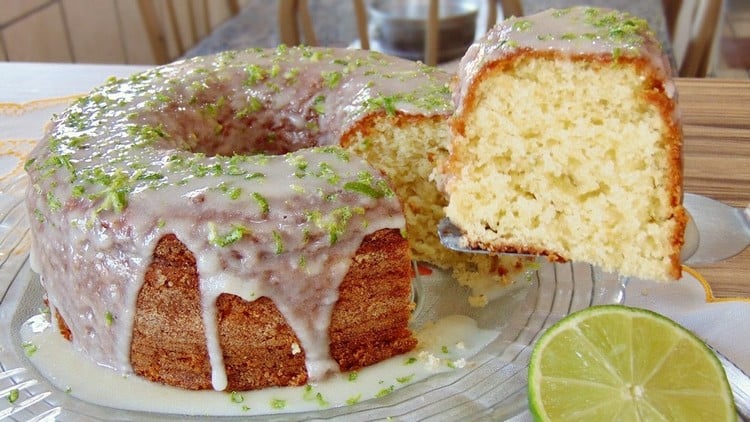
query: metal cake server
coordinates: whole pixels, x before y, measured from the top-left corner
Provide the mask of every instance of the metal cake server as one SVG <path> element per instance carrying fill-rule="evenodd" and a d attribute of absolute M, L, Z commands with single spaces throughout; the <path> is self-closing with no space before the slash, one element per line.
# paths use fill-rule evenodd
<path fill-rule="evenodd" d="M 686 241 L 683 250 L 682 259 L 685 264 L 693 266 L 707 265 L 727 259 L 743 251 L 750 243 L 750 209 L 738 209 L 701 195 L 685 193 L 683 203 L 691 218 L 686 229 Z M 485 250 L 468 248 L 462 245 L 460 229 L 453 225 L 448 218 L 443 218 L 438 224 L 438 233 L 441 243 L 447 248 L 461 252 L 486 254 L 493 253 Z"/>

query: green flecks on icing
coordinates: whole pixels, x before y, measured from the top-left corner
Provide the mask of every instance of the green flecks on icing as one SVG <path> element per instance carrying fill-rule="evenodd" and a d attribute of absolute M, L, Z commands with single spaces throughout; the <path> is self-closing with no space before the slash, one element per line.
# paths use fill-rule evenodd
<path fill-rule="evenodd" d="M 46 217 L 42 211 L 40 209 L 36 208 L 33 211 L 34 216 L 36 220 L 40 223 L 42 223 L 46 222 Z"/>
<path fill-rule="evenodd" d="M 344 184 L 344 189 L 352 192 L 356 192 L 373 198 L 394 197 L 394 193 L 385 180 L 381 179 L 375 179 L 371 173 L 363 171 L 358 173 L 358 181 L 351 181 Z"/>
<path fill-rule="evenodd" d="M 278 231 L 274 230 L 273 229 L 272 234 L 272 235 L 274 243 L 274 251 L 276 255 L 281 255 L 284 251 L 284 247 L 283 240 L 281 235 Z"/>
<path fill-rule="evenodd" d="M 247 100 L 246 105 L 236 111 L 235 112 L 234 117 L 237 119 L 241 119 L 259 111 L 263 109 L 263 105 L 262 101 L 257 98 L 251 95 Z"/>
<path fill-rule="evenodd" d="M 226 96 L 222 96 L 218 97 L 214 102 L 210 102 L 203 104 L 203 110 L 209 117 L 213 118 L 217 118 L 219 111 L 223 109 L 227 102 Z"/>
<path fill-rule="evenodd" d="M 133 144 L 134 146 L 143 147 L 151 145 L 160 139 L 165 138 L 168 136 L 162 123 L 156 126 L 147 124 L 141 125 L 135 124 L 137 125 L 130 125 L 127 130 L 128 135 L 138 138 Z"/>
<path fill-rule="evenodd" d="M 326 96 L 322 95 L 319 95 L 314 98 L 313 103 L 313 109 L 316 113 L 320 114 L 324 114 L 325 112 L 324 101 L 325 103 Z"/>
<path fill-rule="evenodd" d="M 113 325 L 115 318 L 113 314 L 109 311 L 108 310 L 105 314 L 105 319 L 104 319 L 106 327 L 107 325 L 108 327 Z"/>
<path fill-rule="evenodd" d="M 342 76 L 342 72 L 336 71 L 324 71 L 321 73 L 322 79 L 323 77 L 324 84 L 327 88 L 332 89 L 336 87 L 340 83 Z"/>
<path fill-rule="evenodd" d="M 356 214 L 364 215 L 364 208 L 344 206 L 335 209 L 329 214 L 325 216 L 318 210 L 310 211 L 306 212 L 305 215 L 308 221 L 324 231 L 328 234 L 331 246 L 336 243 L 341 235 L 345 232 L 351 218 Z"/>
<path fill-rule="evenodd" d="M 340 161 L 344 162 L 348 162 L 350 159 L 349 152 L 341 147 L 335 146 L 325 146 L 316 148 L 317 151 L 323 153 L 331 154 L 337 157 Z"/>
<path fill-rule="evenodd" d="M 269 76 L 268 72 L 262 68 L 258 65 L 254 64 L 250 64 L 245 67 L 246 76 L 245 83 L 244 81 L 245 86 L 252 86 L 265 79 Z"/>
<path fill-rule="evenodd" d="M 200 128 L 209 131 L 215 129 L 219 135 L 230 134 L 236 127 L 227 124 L 227 119 L 245 117 L 266 107 L 276 107 L 275 100 L 263 103 L 260 99 L 268 99 L 267 83 L 278 82 L 282 86 L 298 79 L 301 69 L 292 67 L 303 50 L 281 47 L 276 52 L 263 51 L 271 59 L 255 66 L 247 66 L 247 59 L 234 53 L 220 54 L 213 58 L 197 60 L 178 78 L 178 68 L 168 67 L 162 72 L 150 71 L 125 79 L 111 78 L 108 86 L 90 95 L 61 115 L 48 139 L 50 149 L 25 164 L 46 196 L 35 214 L 41 220 L 48 211 L 45 207 L 56 210 L 66 206 L 86 209 L 86 214 L 75 220 L 80 231 L 93 226 L 98 213 L 105 211 L 124 212 L 133 194 L 151 198 L 149 190 L 188 186 L 192 190 L 202 185 L 213 191 L 215 199 L 255 201 L 264 213 L 268 213 L 268 201 L 259 201 L 251 192 L 261 189 L 255 183 L 267 183 L 265 169 L 257 168 L 269 157 L 215 156 L 191 152 L 202 148 L 201 130 L 185 128 L 171 121 L 160 125 L 160 113 L 174 108 L 211 125 Z M 366 201 L 365 197 L 357 199 L 346 191 L 381 199 L 388 191 L 380 187 L 378 180 L 352 181 L 352 174 L 341 169 L 336 160 L 349 161 L 347 151 L 339 147 L 318 148 L 314 153 L 330 153 L 333 157 L 322 157 L 329 162 L 318 165 L 318 161 L 286 173 L 324 180 L 312 182 L 312 188 L 296 187 L 305 194 L 316 195 L 315 186 L 329 184 L 318 202 L 323 210 L 342 205 L 341 200 Z M 307 59 L 320 62 L 312 69 L 321 76 L 315 84 L 331 88 L 341 87 L 351 72 L 359 80 L 366 69 L 373 69 L 376 74 L 386 73 L 394 80 L 384 83 L 382 77 L 353 83 L 358 89 L 367 85 L 365 96 L 374 85 L 387 97 L 399 80 L 410 82 L 415 72 L 400 72 L 380 55 L 363 56 L 355 52 L 341 60 L 328 50 L 307 49 Z M 419 86 L 410 94 L 392 98 L 392 114 L 407 102 L 422 103 L 434 93 L 435 106 L 442 107 L 448 102 L 447 87 L 432 91 L 419 83 L 404 86 Z M 358 210 L 323 211 L 321 229 L 335 243 Z M 212 235 L 212 243 L 218 246 L 230 244 L 247 233 L 243 228 L 219 225 Z M 338 115 L 323 109 L 327 96 L 321 95 L 313 109 L 320 114 L 328 112 L 332 119 Z M 350 116 L 361 116 L 363 109 L 350 106 Z M 222 91 L 230 83 L 237 83 L 236 91 Z M 222 176 L 222 180 L 195 180 L 207 176 Z M 329 127 L 321 128 L 313 121 L 312 129 L 330 131 Z M 57 176 L 49 181 L 40 178 L 45 174 Z M 143 106 L 147 102 L 157 106 L 153 110 Z M 55 188 L 49 187 L 53 180 L 61 184 Z M 338 93 L 326 93 L 332 101 Z M 303 108 L 307 118 L 313 113 Z M 70 185 L 65 187 L 64 180 L 69 177 Z M 328 123 L 328 115 L 319 124 Z M 287 140 L 280 137 L 277 145 Z"/>
<path fill-rule="evenodd" d="M 295 177 L 299 178 L 303 178 L 307 175 L 306 171 L 309 165 L 305 157 L 300 155 L 289 154 L 286 159 L 286 162 L 295 169 L 294 173 Z"/>
<path fill-rule="evenodd" d="M 30 158 L 25 161 L 24 166 L 23 166 L 25 171 L 27 172 L 33 167 L 36 162 L 36 158 Z"/>
<path fill-rule="evenodd" d="M 287 81 L 288 84 L 294 84 L 297 80 L 300 70 L 301 69 L 296 67 L 294 68 L 289 69 L 283 74 L 283 78 Z"/>
<path fill-rule="evenodd" d="M 381 96 L 368 99 L 365 102 L 365 107 L 369 110 L 376 110 L 381 109 L 385 111 L 388 115 L 394 115 L 396 111 L 395 105 L 398 100 L 400 96 L 398 94 L 393 96 Z"/>
<path fill-rule="evenodd" d="M 639 18 L 627 13 L 613 10 L 605 10 L 593 7 L 588 7 L 583 12 L 583 22 L 597 30 L 593 33 L 589 33 L 577 34 L 576 38 L 578 37 L 586 39 L 598 38 L 607 39 L 632 45 L 639 45 L 641 42 L 641 34 L 649 31 L 649 27 L 648 23 L 645 19 Z"/>
<path fill-rule="evenodd" d="M 253 192 L 251 196 L 255 201 L 258 205 L 260 209 L 263 214 L 267 214 L 270 210 L 268 201 L 264 196 L 257 192 Z"/>
<path fill-rule="evenodd" d="M 279 74 L 281 70 L 281 69 L 278 63 L 274 63 L 271 67 L 269 74 L 270 77 L 273 78 L 277 77 Z"/>
<path fill-rule="evenodd" d="M 381 198 L 385 196 L 385 193 L 382 191 L 374 188 L 370 185 L 362 182 L 348 182 L 344 185 L 344 189 L 354 192 L 360 193 L 368 196 L 374 198 Z"/>
<path fill-rule="evenodd" d="M 326 162 L 319 162 L 317 171 L 315 174 L 316 177 L 326 180 L 330 184 L 334 185 L 338 184 L 340 179 L 340 175 L 336 172 L 330 164 Z"/>
<path fill-rule="evenodd" d="M 96 168 L 87 175 L 87 182 L 103 187 L 100 191 L 94 192 L 88 195 L 89 200 L 101 200 L 100 206 L 96 209 L 95 214 L 104 211 L 113 211 L 118 213 L 123 211 L 127 205 L 128 201 L 128 195 L 134 187 L 135 177 L 131 178 L 126 172 L 119 168 L 115 169 L 114 173 L 110 174 L 105 173 L 101 168 Z"/>
<path fill-rule="evenodd" d="M 530 29 L 533 25 L 531 21 L 523 19 L 519 19 L 515 21 L 513 25 L 513 29 L 519 31 L 525 31 Z"/>
<path fill-rule="evenodd" d="M 53 192 L 47 192 L 46 196 L 47 204 L 48 207 L 50 211 L 57 211 L 61 209 L 62 208 L 62 204 L 59 199 L 55 196 Z"/>
<path fill-rule="evenodd" d="M 236 200 L 240 198 L 242 193 L 242 188 L 238 186 L 234 186 L 223 180 L 218 186 L 218 190 L 224 194 L 232 200 Z"/>
<path fill-rule="evenodd" d="M 230 231 L 223 234 L 219 234 L 215 223 L 209 221 L 208 226 L 208 241 L 215 246 L 224 247 L 228 246 L 242 239 L 244 235 L 251 233 L 250 229 L 241 225 L 233 225 Z"/>
<path fill-rule="evenodd" d="M 380 110 L 384 111 L 389 115 L 395 115 L 398 103 L 403 103 L 410 104 L 422 109 L 431 110 L 436 110 L 444 108 L 447 104 L 446 99 L 450 92 L 450 87 L 446 84 L 441 85 L 433 85 L 426 89 L 422 89 L 406 93 L 401 93 L 388 96 L 381 95 L 367 99 L 363 103 L 364 108 L 369 111 L 375 111 Z"/>

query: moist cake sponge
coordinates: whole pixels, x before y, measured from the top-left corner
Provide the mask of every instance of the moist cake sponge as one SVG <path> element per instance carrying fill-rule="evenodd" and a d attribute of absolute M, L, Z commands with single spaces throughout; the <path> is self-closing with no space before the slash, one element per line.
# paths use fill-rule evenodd
<path fill-rule="evenodd" d="M 680 255 L 686 219 L 682 203 L 681 134 L 670 67 L 646 22 L 622 12 L 587 7 L 553 10 L 524 18 L 512 18 L 498 25 L 468 51 L 461 63 L 453 94 L 457 109 L 451 123 L 454 136 L 447 162 L 439 170 L 442 186 L 449 199 L 445 214 L 463 231 L 467 245 L 496 251 L 514 251 L 548 255 L 551 259 L 587 262 L 624 275 L 661 280 L 677 279 L 681 276 Z"/>

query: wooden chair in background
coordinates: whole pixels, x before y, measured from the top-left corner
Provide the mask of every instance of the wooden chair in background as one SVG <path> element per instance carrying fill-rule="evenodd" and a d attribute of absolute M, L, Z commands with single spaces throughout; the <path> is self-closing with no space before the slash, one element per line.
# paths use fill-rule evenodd
<path fill-rule="evenodd" d="M 296 45 L 303 44 L 311 46 L 317 46 L 318 42 L 310 12 L 309 5 L 307 0 L 279 0 L 278 16 L 280 41 L 285 44 L 290 45 Z M 358 35 L 359 36 L 362 49 L 369 49 L 369 39 L 367 29 L 367 20 L 366 9 L 364 0 L 352 0 Z"/>
<path fill-rule="evenodd" d="M 318 44 L 307 0 L 279 0 L 278 18 L 281 43 L 289 45 L 303 44 L 314 46 Z M 424 60 L 426 64 L 433 65 L 437 64 L 439 40 L 438 24 L 439 20 L 439 0 L 430 0 L 426 25 L 426 34 Z M 352 0 L 358 35 L 361 48 L 366 49 L 370 48 L 365 0 Z M 497 19 L 496 0 L 487 0 L 487 27 L 494 25 Z M 520 0 L 500 0 L 505 14 L 506 6 L 512 14 L 521 15 Z"/>
<path fill-rule="evenodd" d="M 709 75 L 715 66 L 718 40 L 721 26 L 721 17 L 724 12 L 724 0 L 662 0 L 674 57 L 678 67 L 678 76 L 689 77 L 704 77 Z"/>
<path fill-rule="evenodd" d="M 181 56 L 191 47 L 211 32 L 214 22 L 211 10 L 216 10 L 217 1 L 203 0 L 197 2 L 193 0 L 138 0 L 139 9 L 154 56 L 157 64 L 167 63 Z M 240 8 L 238 0 L 225 0 L 226 10 L 224 19 L 235 15 L 239 12 Z"/>

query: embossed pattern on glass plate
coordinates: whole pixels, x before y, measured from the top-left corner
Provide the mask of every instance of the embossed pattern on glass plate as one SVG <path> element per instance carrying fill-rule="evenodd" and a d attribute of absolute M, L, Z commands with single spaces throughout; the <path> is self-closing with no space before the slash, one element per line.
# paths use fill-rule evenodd
<path fill-rule="evenodd" d="M 314 412 L 278 414 L 246 418 L 242 420 L 344 420 L 382 420 L 386 418 L 417 420 L 500 420 L 522 416 L 526 410 L 526 368 L 533 343 L 545 328 L 569 313 L 596 304 L 623 302 L 625 282 L 614 275 L 602 272 L 585 264 L 555 264 L 545 263 L 526 280 L 520 281 L 503 295 L 483 308 L 473 308 L 468 305 L 465 289 L 436 269 L 432 275 L 419 277 L 415 282 L 417 306 L 413 324 L 417 329 L 429 321 L 446 315 L 463 314 L 474 318 L 480 327 L 499 331 L 499 336 L 470 360 L 473 364 L 462 369 L 440 374 L 404 387 L 383 398 L 364 401 L 355 405 Z M 29 237 L 23 201 L 26 180 L 21 176 L 0 182 L 0 307 L 0 420 L 83 420 L 120 419 L 155 420 L 185 419 L 185 416 L 137 412 L 109 408 L 88 403 L 59 390 L 36 371 L 25 355 L 19 332 L 21 325 L 43 307 L 43 291 L 36 276 L 30 269 L 28 259 Z M 19 397 L 12 403 L 6 398 L 16 390 Z"/>

